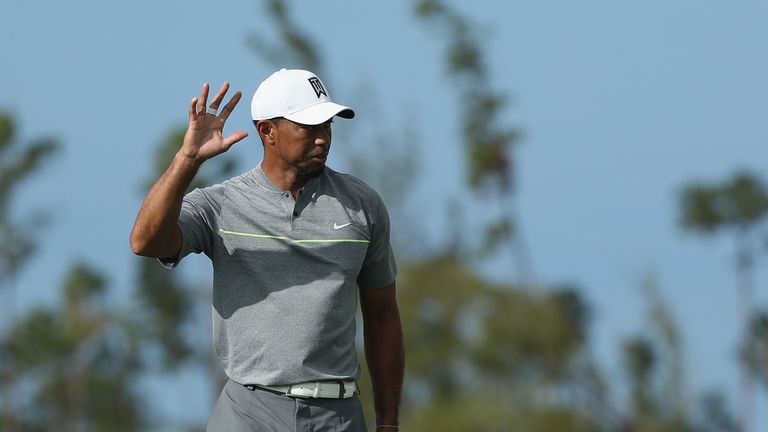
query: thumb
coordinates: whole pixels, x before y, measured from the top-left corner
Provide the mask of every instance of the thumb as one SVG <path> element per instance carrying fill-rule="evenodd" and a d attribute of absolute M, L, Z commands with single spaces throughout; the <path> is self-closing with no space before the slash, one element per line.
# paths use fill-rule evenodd
<path fill-rule="evenodd" d="M 248 133 L 244 131 L 236 131 L 231 134 L 223 139 L 223 143 L 226 150 L 228 150 L 231 146 L 240 141 L 248 136 Z"/>

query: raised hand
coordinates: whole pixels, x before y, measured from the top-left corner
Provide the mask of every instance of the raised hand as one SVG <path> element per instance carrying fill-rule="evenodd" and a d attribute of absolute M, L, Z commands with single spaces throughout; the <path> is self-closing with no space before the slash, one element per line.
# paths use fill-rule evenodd
<path fill-rule="evenodd" d="M 224 138 L 222 131 L 227 119 L 239 101 L 242 95 L 239 91 L 234 94 L 228 103 L 224 106 L 219 114 L 215 114 L 229 88 L 229 83 L 224 82 L 211 102 L 208 109 L 206 105 L 210 86 L 206 82 L 202 88 L 201 96 L 192 98 L 189 107 L 189 124 L 185 135 L 181 152 L 199 164 L 228 150 L 232 145 L 248 136 L 246 131 L 237 131 Z"/>

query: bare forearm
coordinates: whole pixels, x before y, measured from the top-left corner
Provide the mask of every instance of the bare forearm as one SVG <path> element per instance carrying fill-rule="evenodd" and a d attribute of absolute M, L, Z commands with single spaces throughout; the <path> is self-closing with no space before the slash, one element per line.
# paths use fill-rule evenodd
<path fill-rule="evenodd" d="M 176 155 L 168 168 L 152 187 L 148 193 L 137 216 L 131 235 L 131 247 L 135 254 L 152 257 L 170 257 L 176 254 L 181 244 L 181 238 L 177 225 L 184 194 L 199 168 L 200 163 L 179 151 Z"/>
<path fill-rule="evenodd" d="M 200 97 L 193 97 L 188 107 L 189 123 L 182 146 L 175 156 L 170 166 L 151 188 L 140 210 L 131 233 L 130 241 L 132 250 L 139 255 L 160 258 L 174 257 L 179 251 L 183 239 L 177 225 L 184 194 L 200 166 L 204 161 L 227 151 L 232 145 L 246 137 L 247 133 L 243 131 L 237 131 L 224 138 L 222 132 L 225 122 L 241 98 L 242 93 L 237 91 L 217 116 L 216 112 L 229 88 L 229 84 L 225 82 L 214 97 L 209 108 L 213 110 L 206 109 L 209 87 L 208 82 L 203 85 Z"/>
<path fill-rule="evenodd" d="M 383 320 L 373 320 L 365 324 L 365 345 L 366 357 L 372 379 L 377 425 L 397 425 L 403 378 L 404 360 L 403 338 L 399 314 L 396 309 Z"/>

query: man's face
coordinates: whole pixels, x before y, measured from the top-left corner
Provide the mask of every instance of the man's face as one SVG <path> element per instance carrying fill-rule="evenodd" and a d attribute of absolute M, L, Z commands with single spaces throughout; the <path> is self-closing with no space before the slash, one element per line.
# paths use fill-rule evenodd
<path fill-rule="evenodd" d="M 318 125 L 304 125 L 285 119 L 280 119 L 277 123 L 277 129 L 276 150 L 281 160 L 287 165 L 295 168 L 300 177 L 311 177 L 319 174 L 323 171 L 331 145 L 332 135 L 331 127 L 332 119 Z"/>

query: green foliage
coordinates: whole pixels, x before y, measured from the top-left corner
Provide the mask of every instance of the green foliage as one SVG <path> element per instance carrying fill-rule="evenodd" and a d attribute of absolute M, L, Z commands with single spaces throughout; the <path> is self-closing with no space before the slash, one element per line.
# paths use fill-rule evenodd
<path fill-rule="evenodd" d="M 433 375 L 439 379 L 434 383 L 440 389 L 454 389 L 458 383 L 440 383 L 440 379 L 451 380 L 458 378 L 450 362 L 435 364 L 435 358 L 456 360 L 467 359 L 491 379 L 519 374 L 540 374 L 544 376 L 555 374 L 566 367 L 570 359 L 580 348 L 586 331 L 587 319 L 586 307 L 575 291 L 556 292 L 552 294 L 536 294 L 509 287 L 497 287 L 489 284 L 472 272 L 453 255 L 435 258 L 404 270 L 399 278 L 401 310 L 404 322 L 411 324 L 406 333 L 406 345 L 408 349 L 408 372 L 420 375 Z"/>
<path fill-rule="evenodd" d="M 460 111 L 459 118 L 465 155 L 467 184 L 471 190 L 481 196 L 494 191 L 501 211 L 484 227 L 485 231 L 478 255 L 488 255 L 497 251 L 500 246 L 506 244 L 510 245 L 519 281 L 529 285 L 535 284 L 532 264 L 529 259 L 522 233 L 515 221 L 511 198 L 514 187 L 514 171 L 513 148 L 520 138 L 519 130 L 508 125 L 502 118 L 508 100 L 502 92 L 492 86 L 487 68 L 483 43 L 488 37 L 487 32 L 481 32 L 479 27 L 455 9 L 440 0 L 416 0 L 414 9 L 417 16 L 437 30 L 442 40 L 446 41 L 445 62 L 448 75 L 455 82 Z"/>
<path fill-rule="evenodd" d="M 740 430 L 733 416 L 728 409 L 724 397 L 720 393 L 707 393 L 701 398 L 699 412 L 695 420 L 695 426 L 694 430 L 697 432 L 736 432 Z"/>
<path fill-rule="evenodd" d="M 500 125 L 500 117 L 506 104 L 506 98 L 497 90 L 492 88 L 489 81 L 481 41 L 489 35 L 476 33 L 476 27 L 463 15 L 438 0 L 423 0 L 415 2 L 415 11 L 418 16 L 436 27 L 447 41 L 446 54 L 447 73 L 457 82 L 461 112 L 460 116 L 468 166 L 468 183 L 473 190 L 481 191 L 487 187 L 496 187 L 502 194 L 512 188 L 513 180 L 511 146 L 519 140 L 519 130 Z"/>
<path fill-rule="evenodd" d="M 652 344 L 646 339 L 642 337 L 635 337 L 626 342 L 623 348 L 625 360 L 626 368 L 630 378 L 633 409 L 637 418 L 643 418 L 643 416 L 650 414 L 653 409 L 652 404 L 653 399 L 651 387 L 652 386 L 651 379 L 656 361 L 656 356 Z"/>
<path fill-rule="evenodd" d="M 14 141 L 15 131 L 15 125 L 12 118 L 8 113 L 0 112 L 0 286 L 15 275 L 32 254 L 35 248 L 33 230 L 37 230 L 40 226 L 30 226 L 30 222 L 42 224 L 43 219 L 39 217 L 27 217 L 24 223 L 18 223 L 11 220 L 10 208 L 13 193 L 25 179 L 37 171 L 42 165 L 54 152 L 58 148 L 58 144 L 53 139 L 47 138 L 35 140 L 23 146 Z"/>
<path fill-rule="evenodd" d="M 742 170 L 720 184 L 692 184 L 683 189 L 681 196 L 681 222 L 683 227 L 689 230 L 713 235 L 717 230 L 730 229 L 736 238 L 736 270 L 739 282 L 738 290 L 740 297 L 740 313 L 744 323 L 744 331 L 742 338 L 740 373 L 740 405 L 744 406 L 741 411 L 740 424 L 747 429 L 751 422 L 750 413 L 754 398 L 753 384 L 755 377 L 760 375 L 760 367 L 755 364 L 761 362 L 758 348 L 751 346 L 755 341 L 755 326 L 749 323 L 753 309 L 754 288 L 753 283 L 754 263 L 759 251 L 755 244 L 766 240 L 757 231 L 768 215 L 768 190 L 757 175 Z"/>
<path fill-rule="evenodd" d="M 87 265 L 75 263 L 61 286 L 62 300 L 56 308 L 35 308 L 16 321 L 0 341 L 0 365 L 2 374 L 4 411 L 1 425 L 14 431 L 20 424 L 24 430 L 48 430 L 55 424 L 57 430 L 98 430 L 127 431 L 144 429 L 143 411 L 133 390 L 139 359 L 128 334 L 117 316 L 103 304 L 102 299 L 107 288 L 104 276 Z M 0 112 L 0 283 L 7 283 L 33 255 L 36 243 L 33 234 L 46 220 L 38 214 L 26 217 L 23 223 L 11 221 L 10 214 L 13 193 L 24 180 L 38 171 L 42 165 L 58 148 L 56 141 L 48 138 L 36 140 L 22 147 L 16 143 L 14 122 L 9 115 Z M 23 382 L 28 396 L 17 411 L 15 380 Z"/>
<path fill-rule="evenodd" d="M 647 302 L 647 325 L 643 332 L 626 340 L 623 345 L 623 358 L 629 385 L 630 403 L 627 413 L 621 421 L 621 430 L 642 432 L 659 431 L 671 432 L 720 430 L 714 425 L 727 425 L 731 417 L 724 405 L 717 401 L 717 397 L 713 394 L 701 399 L 693 414 L 691 410 L 683 373 L 682 343 L 677 326 L 670 310 L 657 292 L 655 281 L 651 278 L 646 278 L 643 286 Z"/>
<path fill-rule="evenodd" d="M 160 349 L 163 357 L 163 363 L 166 368 L 176 368 L 180 362 L 189 358 L 194 352 L 194 348 L 183 331 L 185 323 L 192 317 L 193 298 L 190 294 L 192 289 L 179 281 L 178 277 L 162 267 L 155 259 L 143 258 L 139 265 L 139 275 L 138 298 L 140 302 L 140 314 L 146 318 L 142 323 L 143 336 L 144 343 L 155 345 Z"/>
<path fill-rule="evenodd" d="M 12 223 L 0 223 L 0 286 L 1 286 L 16 275 L 23 265 L 28 261 L 29 257 L 33 256 L 36 244 L 30 233 L 31 230 L 27 229 L 20 224 Z"/>
<path fill-rule="evenodd" d="M 720 192 L 717 188 L 701 185 L 694 185 L 685 190 L 682 197 L 682 225 L 687 228 L 707 232 L 715 231 L 723 222 L 722 216 L 718 212 L 715 204 L 719 198 Z"/>
<path fill-rule="evenodd" d="M 38 308 L 28 313 L 14 325 L 4 344 L 4 348 L 14 353 L 15 368 L 31 390 L 31 396 L 21 412 L 21 420 L 26 430 L 46 430 L 54 424 L 58 430 L 97 430 L 136 431 L 144 429 L 143 409 L 134 388 L 139 362 L 137 355 L 125 341 L 127 337 L 123 329 L 112 320 L 113 311 L 97 301 L 106 290 L 105 277 L 85 264 L 77 264 L 72 267 L 61 288 L 64 299 L 57 308 Z"/>
<path fill-rule="evenodd" d="M 15 130 L 15 125 L 13 120 L 9 114 L 0 112 L 0 153 L 3 153 L 8 146 L 11 145 Z"/>
<path fill-rule="evenodd" d="M 49 362 L 72 353 L 78 341 L 70 336 L 64 327 L 59 316 L 49 309 L 35 309 L 26 314 L 24 318 L 16 324 L 11 336 L 7 342 L 7 350 L 14 353 L 14 360 L 17 366 L 22 370 L 30 369 Z"/>
<path fill-rule="evenodd" d="M 24 265 L 30 261 L 36 246 L 35 235 L 46 220 L 37 214 L 23 218 L 23 222 L 17 222 L 11 219 L 11 206 L 13 195 L 23 181 L 38 170 L 58 147 L 53 139 L 38 139 L 26 145 L 20 145 L 15 139 L 15 124 L 10 114 L 0 111 L 0 289 L 9 288 L 3 293 L 7 295 L 3 300 L 6 316 L 12 319 L 15 317 L 15 292 L 14 279 Z M 2 333 L 0 337 L 0 383 L 3 390 L 3 411 L 1 427 L 15 429 L 18 424 L 18 414 L 14 412 L 16 392 L 15 382 L 17 363 L 32 360 L 27 358 L 21 360 L 17 358 L 19 346 L 9 335 Z M 52 347 L 40 347 L 43 351 L 60 349 L 60 345 Z M 50 324 L 44 321 L 43 326 Z"/>
<path fill-rule="evenodd" d="M 98 367 L 78 374 L 63 374 L 54 376 L 40 387 L 27 411 L 26 425 L 34 427 L 49 428 L 55 424 L 57 430 L 130 431 L 143 431 L 146 423 L 140 419 L 142 408 L 138 402 L 138 396 L 132 388 L 133 384 L 128 378 L 112 371 Z"/>
<path fill-rule="evenodd" d="M 544 396 L 537 398 L 531 394 L 557 392 L 577 382 L 573 375 L 582 378 L 582 391 L 593 392 L 585 383 L 593 381 L 588 370 L 577 362 L 583 351 L 588 317 L 587 307 L 576 292 L 572 289 L 533 293 L 510 286 L 496 286 L 485 281 L 452 254 L 432 258 L 403 268 L 398 279 L 399 299 L 403 324 L 407 357 L 406 368 L 407 385 L 429 389 L 428 394 L 409 399 L 406 405 L 411 407 L 406 423 L 416 430 L 502 430 L 507 427 L 529 424 L 524 430 L 557 430 L 558 426 L 569 425 L 565 430 L 581 430 L 586 415 L 574 406 L 558 406 Z M 509 406 L 519 406 L 520 401 L 515 398 L 527 401 L 531 409 L 510 412 Z M 467 409 L 453 409 L 460 405 Z"/>
<path fill-rule="evenodd" d="M 758 221 L 764 217 L 768 211 L 768 191 L 760 179 L 755 175 L 748 173 L 739 173 L 722 187 L 721 198 L 722 201 L 715 204 L 719 211 L 722 212 L 723 220 L 738 226 L 748 226 Z"/>
<path fill-rule="evenodd" d="M 85 303 L 94 298 L 104 293 L 106 284 L 103 276 L 95 271 L 82 264 L 78 264 L 72 268 L 64 284 L 64 291 L 67 305 L 73 306 Z"/>
<path fill-rule="evenodd" d="M 50 156 L 57 148 L 58 146 L 55 140 L 48 138 L 33 141 L 17 154 L 13 155 L 9 155 L 4 152 L 0 153 L 0 160 L 3 162 L 0 165 L 0 216 L 5 217 L 7 213 L 7 207 L 11 197 L 11 193 L 15 186 L 23 179 L 36 171 L 44 160 Z M 3 148 L 7 151 L 11 149 L 11 146 Z"/>
<path fill-rule="evenodd" d="M 571 325 L 561 303 L 556 297 L 534 295 L 507 289 L 497 289 L 486 291 L 484 299 L 474 301 L 486 301 L 486 307 L 483 315 L 484 322 L 482 335 L 470 343 L 475 352 L 473 353 L 479 367 L 486 373 L 496 375 L 500 378 L 508 377 L 523 373 L 529 378 L 534 373 L 547 377 L 559 375 L 565 368 L 571 356 L 580 348 L 583 329 Z"/>
<path fill-rule="evenodd" d="M 575 339 L 586 342 L 587 338 L 589 321 L 591 317 L 590 307 L 579 293 L 579 288 L 572 286 L 560 286 L 556 292 L 552 293 L 554 303 L 555 301 L 559 312 L 563 315 L 563 319 L 568 326 L 572 328 Z"/>
<path fill-rule="evenodd" d="M 659 423 L 634 416 L 620 417 L 605 396 L 606 388 L 599 371 L 585 353 L 588 336 L 589 308 L 573 288 L 532 292 L 512 286 L 495 286 L 473 272 L 459 256 L 464 247 L 456 243 L 446 254 L 429 255 L 419 262 L 400 262 L 399 299 L 407 354 L 403 429 L 424 431 L 507 430 L 537 431 L 626 430 L 683 430 L 677 416 L 677 393 L 670 391 L 671 414 Z M 455 82 L 461 104 L 460 125 L 466 153 L 468 186 L 477 194 L 495 189 L 501 199 L 508 198 L 513 186 L 512 146 L 520 139 L 518 130 L 502 125 L 501 118 L 508 100 L 490 85 L 481 43 L 477 43 L 488 35 L 477 33 L 476 27 L 458 12 L 436 0 L 415 1 L 416 14 L 435 27 L 446 42 L 445 61 L 447 72 Z M 663 329 L 644 345 L 629 346 L 632 365 L 638 376 L 638 387 L 662 379 L 668 382 L 681 383 L 670 370 L 675 370 L 677 336 L 672 327 L 662 324 Z M 259 54 L 276 64 L 294 58 L 300 65 L 318 71 L 316 49 L 309 44 L 291 44 L 292 36 L 283 44 L 267 45 L 262 38 L 250 41 Z M 484 252 L 491 253 L 516 235 L 512 212 L 504 212 L 486 225 Z M 286 1 L 270 1 L 270 13 L 281 34 L 297 35 L 298 39 L 310 40 L 291 21 Z M 362 397 L 368 418 L 373 418 L 370 384 L 363 365 Z M 655 382 L 644 397 L 649 408 L 659 402 Z M 671 324 L 667 310 L 654 308 L 658 320 Z M 377 138 L 384 142 L 393 140 L 385 133 Z M 371 177 L 370 169 L 360 169 L 367 179 Z"/>
<path fill-rule="evenodd" d="M 768 191 L 759 178 L 753 174 L 746 172 L 739 172 L 722 184 L 697 184 L 686 186 L 681 195 L 681 222 L 684 228 L 709 233 L 721 228 L 731 227 L 745 229 L 760 221 L 768 214 Z"/>
<path fill-rule="evenodd" d="M 486 228 L 484 242 L 479 252 L 484 256 L 496 251 L 504 240 L 510 238 L 514 235 L 514 223 L 511 217 L 506 215 L 502 216 L 494 222 L 490 223 Z"/>
<path fill-rule="evenodd" d="M 571 432 L 594 431 L 598 429 L 598 424 L 567 408 L 535 406 L 525 402 L 506 405 L 499 403 L 498 397 L 484 393 L 468 394 L 456 399 L 441 399 L 429 406 L 421 408 L 410 417 L 403 422 L 403 430 L 452 432 L 479 431 L 487 431 L 556 432 L 567 431 Z"/>
<path fill-rule="evenodd" d="M 755 376 L 759 378 L 763 385 L 768 386 L 768 311 L 762 311 L 754 314 L 751 319 L 749 325 L 749 331 L 746 345 L 744 351 L 744 360 L 747 366 Z"/>

